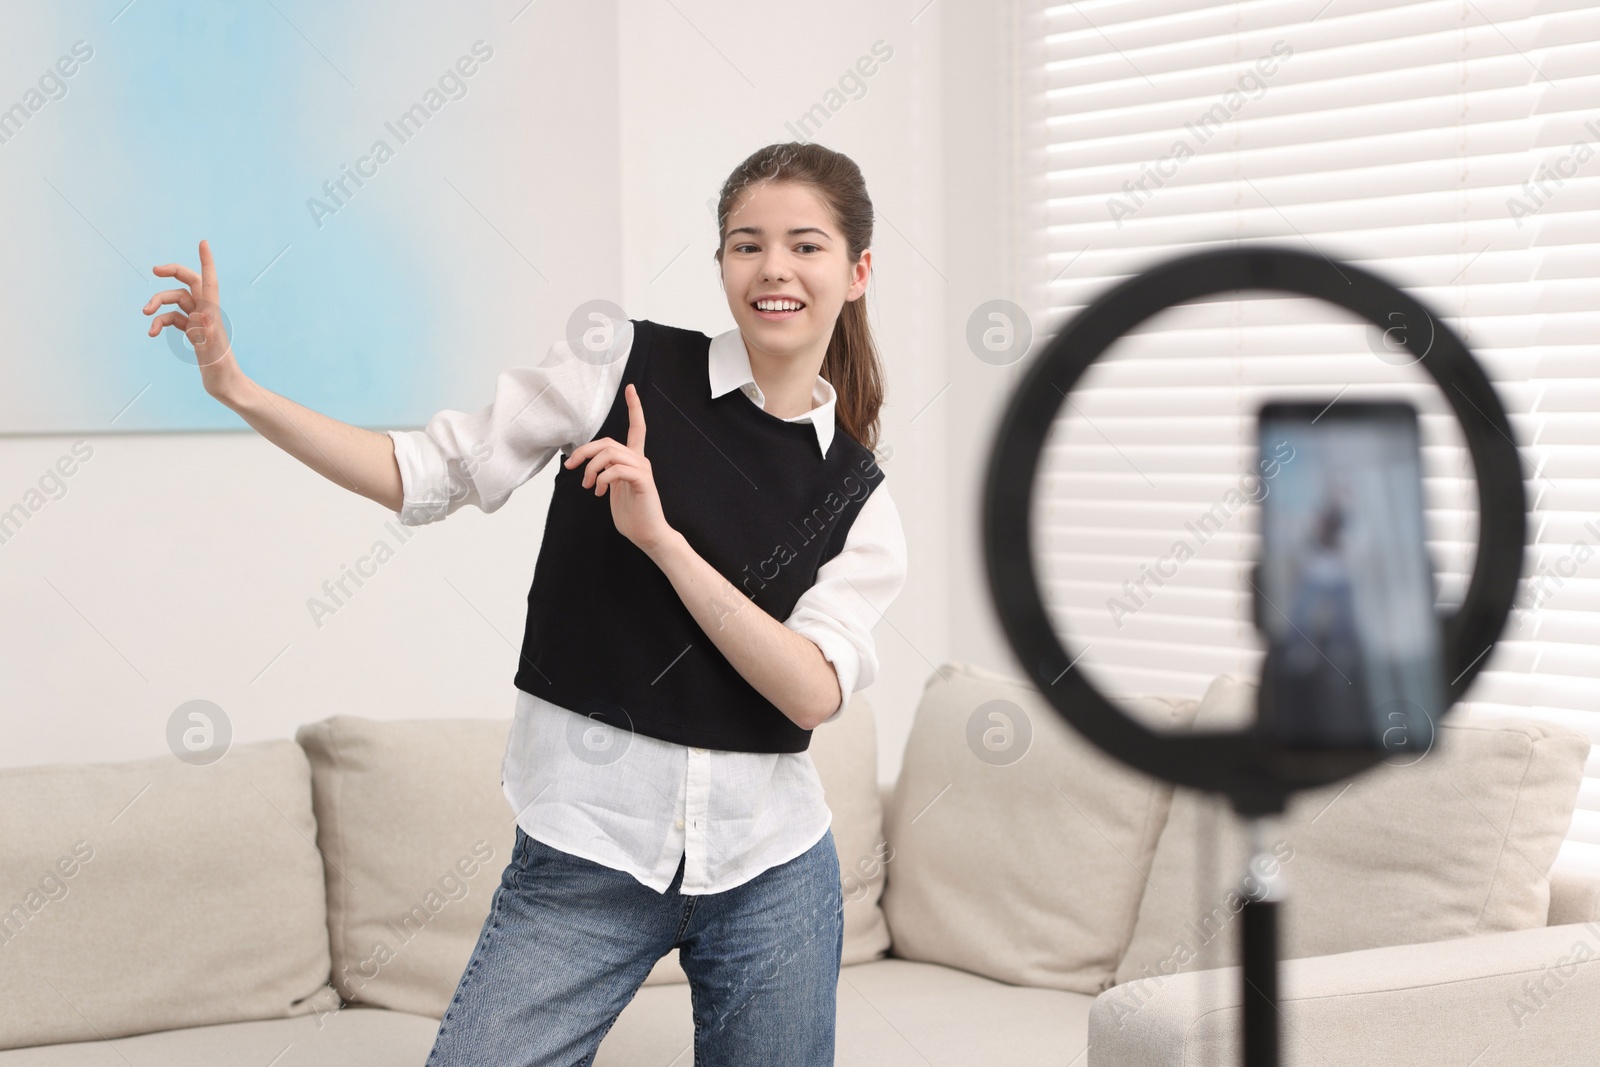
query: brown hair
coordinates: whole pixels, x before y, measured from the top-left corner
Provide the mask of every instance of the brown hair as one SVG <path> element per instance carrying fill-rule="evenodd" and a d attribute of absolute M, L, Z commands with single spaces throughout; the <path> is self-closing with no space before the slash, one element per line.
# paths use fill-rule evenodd
<path fill-rule="evenodd" d="M 718 200 L 719 245 L 714 256 L 721 265 L 729 213 L 742 190 L 755 184 L 776 181 L 792 182 L 813 188 L 828 205 L 843 232 L 852 264 L 871 243 L 873 228 L 873 209 L 859 168 L 849 157 L 814 143 L 790 142 L 771 144 L 756 151 L 737 166 L 724 183 Z M 838 426 L 868 449 L 876 451 L 879 434 L 879 413 L 883 400 L 883 372 L 870 327 L 864 294 L 842 305 L 819 372 L 837 391 L 836 416 Z"/>

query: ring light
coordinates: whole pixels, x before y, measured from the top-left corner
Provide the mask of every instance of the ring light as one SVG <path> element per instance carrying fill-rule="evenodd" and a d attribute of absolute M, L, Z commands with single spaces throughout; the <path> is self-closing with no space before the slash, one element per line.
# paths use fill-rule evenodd
<path fill-rule="evenodd" d="M 1095 745 L 1129 766 L 1177 784 L 1228 795 L 1241 815 L 1280 813 L 1290 793 L 1347 778 L 1381 761 L 1382 751 L 1286 751 L 1251 729 L 1160 733 L 1131 718 L 1092 685 L 1082 671 L 1068 672 L 1075 658 L 1055 633 L 1041 599 L 1035 570 L 1029 506 L 1041 452 L 1059 410 L 1090 365 L 1120 336 L 1168 307 L 1214 294 L 1252 289 L 1280 291 L 1323 299 L 1386 329 L 1397 311 L 1405 322 L 1429 322 L 1431 331 L 1404 330 L 1404 344 L 1442 390 L 1462 428 L 1478 486 L 1478 547 L 1470 586 L 1459 610 L 1441 620 L 1447 709 L 1459 699 L 1483 665 L 1513 606 L 1525 542 L 1525 498 L 1519 458 L 1505 411 L 1483 370 L 1457 335 L 1413 297 L 1366 270 L 1286 247 L 1245 245 L 1182 255 L 1117 284 L 1080 311 L 1041 353 L 1011 397 L 992 447 L 983 502 L 983 546 L 991 593 L 1004 633 L 1040 691 L 1060 715 Z"/>

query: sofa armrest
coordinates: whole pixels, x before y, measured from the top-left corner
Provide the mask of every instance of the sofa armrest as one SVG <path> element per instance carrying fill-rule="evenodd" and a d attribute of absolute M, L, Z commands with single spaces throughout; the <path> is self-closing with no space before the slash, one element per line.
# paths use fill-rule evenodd
<path fill-rule="evenodd" d="M 1369 1067 L 1554 1065 L 1592 1063 L 1594 1018 L 1600 1017 L 1600 922 L 1556 926 L 1283 961 L 1280 965 L 1280 1040 L 1284 1067 L 1356 1063 Z M 1096 997 L 1088 1018 L 1088 1067 L 1188 1067 L 1193 1064 L 1242 1063 L 1240 968 L 1231 967 L 1142 979 L 1113 987 Z"/>
<path fill-rule="evenodd" d="M 1559 862 L 1550 870 L 1550 900 L 1547 924 L 1552 926 L 1579 923 L 1600 922 L 1600 872 L 1574 865 L 1564 865 Z"/>

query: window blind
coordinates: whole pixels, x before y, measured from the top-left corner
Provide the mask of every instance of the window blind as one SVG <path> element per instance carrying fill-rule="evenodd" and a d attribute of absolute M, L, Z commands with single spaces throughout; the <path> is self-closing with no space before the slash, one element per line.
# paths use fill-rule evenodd
<path fill-rule="evenodd" d="M 1243 241 L 1273 241 L 1372 270 L 1412 294 L 1466 341 L 1497 387 L 1524 461 L 1530 537 L 1516 612 L 1454 716 L 1514 714 L 1558 721 L 1600 739 L 1600 173 L 1600 11 L 1579 0 L 1277 0 L 1182 5 L 1164 0 L 1095 0 L 1059 5 L 1034 1 L 1019 24 L 1020 155 L 1025 309 L 1038 327 L 1034 355 L 1074 312 L 1114 283 L 1174 254 Z M 1246 568 L 1257 552 L 1257 485 L 1240 477 L 1255 468 L 1254 411 L 1262 399 L 1408 398 L 1421 413 L 1428 550 L 1438 574 L 1440 606 L 1459 606 L 1473 560 L 1477 515 L 1470 463 L 1445 398 L 1391 334 L 1319 301 L 1263 292 L 1172 307 L 1113 345 L 1063 406 L 1046 449 L 1033 516 L 1038 567 L 1050 610 L 1094 682 L 1110 692 L 1198 693 L 1220 672 L 1259 673 L 1261 646 L 1250 619 Z M 1596 746 L 1561 860 L 1600 866 L 1600 745 Z"/>

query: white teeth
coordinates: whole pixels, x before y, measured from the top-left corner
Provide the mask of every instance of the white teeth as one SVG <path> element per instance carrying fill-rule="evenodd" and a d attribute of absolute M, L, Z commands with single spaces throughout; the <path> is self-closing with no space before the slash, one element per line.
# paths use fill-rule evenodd
<path fill-rule="evenodd" d="M 799 301 L 780 299 L 763 299 L 755 302 L 758 309 L 766 311 L 800 310 L 803 306 Z"/>

